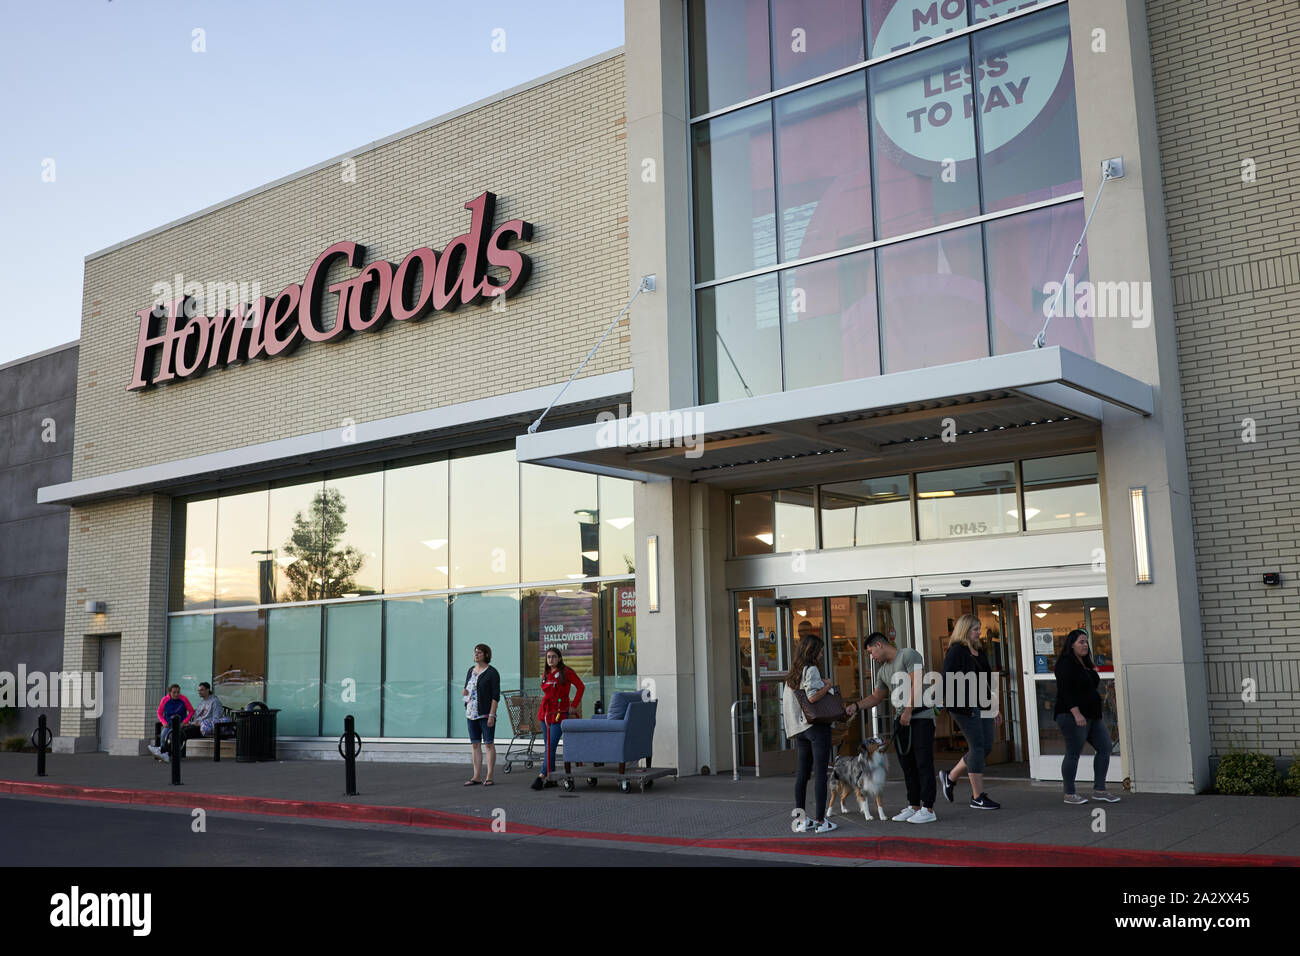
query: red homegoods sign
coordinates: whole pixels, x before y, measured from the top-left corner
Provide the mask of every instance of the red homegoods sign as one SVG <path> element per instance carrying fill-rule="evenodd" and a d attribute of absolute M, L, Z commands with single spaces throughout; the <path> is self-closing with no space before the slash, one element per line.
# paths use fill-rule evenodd
<path fill-rule="evenodd" d="M 493 231 L 495 195 L 487 191 L 464 205 L 472 214 L 470 231 L 451 240 L 439 253 L 425 246 L 413 250 L 397 265 L 380 259 L 369 263 L 355 276 L 327 287 L 337 298 L 333 324 L 327 329 L 322 319 L 323 276 L 334 259 L 342 259 L 355 268 L 364 256 L 364 246 L 346 240 L 329 245 L 313 262 L 301 284 L 293 282 L 275 297 L 264 296 L 213 316 L 191 315 L 193 303 L 183 298 L 137 311 L 140 322 L 131 390 L 199 375 L 208 370 L 255 358 L 271 358 L 291 352 L 305 341 L 324 342 L 379 328 L 389 320 L 416 321 L 431 311 L 449 311 L 490 297 L 514 295 L 526 282 L 531 272 L 530 257 L 508 246 L 510 240 L 531 241 L 532 224 L 520 219 L 507 220 Z M 509 278 L 502 283 L 487 274 L 489 265 L 509 270 Z M 154 355 L 160 356 L 157 373 L 152 372 Z"/>

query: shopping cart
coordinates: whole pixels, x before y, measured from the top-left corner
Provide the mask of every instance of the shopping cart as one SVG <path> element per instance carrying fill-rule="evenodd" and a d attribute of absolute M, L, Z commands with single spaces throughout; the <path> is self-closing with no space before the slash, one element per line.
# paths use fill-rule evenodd
<path fill-rule="evenodd" d="M 532 769 L 534 761 L 544 762 L 544 750 L 537 746 L 537 736 L 543 732 L 543 726 L 537 715 L 542 698 L 528 696 L 517 689 L 503 692 L 514 735 L 505 755 L 504 772 L 508 774 L 512 769 L 512 762 L 523 762 L 526 768 Z M 526 744 L 521 741 L 527 736 Z"/>

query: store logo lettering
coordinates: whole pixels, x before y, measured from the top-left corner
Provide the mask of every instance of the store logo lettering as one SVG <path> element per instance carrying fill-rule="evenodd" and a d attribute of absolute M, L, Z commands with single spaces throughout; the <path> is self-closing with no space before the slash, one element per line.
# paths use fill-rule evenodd
<path fill-rule="evenodd" d="M 431 311 L 451 311 L 487 298 L 518 293 L 531 274 L 530 257 L 508 246 L 511 240 L 531 241 L 533 225 L 521 219 L 508 220 L 492 231 L 495 195 L 487 191 L 464 205 L 472 213 L 470 231 L 451 240 L 440 253 L 424 246 L 411 251 L 398 266 L 381 259 L 367 264 L 355 277 L 327 286 L 338 299 L 333 324 L 327 329 L 322 319 L 323 274 L 335 258 L 355 268 L 364 257 L 364 246 L 345 240 L 327 247 L 310 267 L 302 283 L 292 283 L 275 297 L 264 296 L 213 316 L 194 315 L 195 308 L 184 297 L 137 311 L 140 322 L 131 390 L 200 375 L 208 370 L 255 358 L 271 358 L 291 352 L 305 341 L 324 342 L 344 338 L 348 333 L 378 330 L 389 320 L 417 321 Z M 486 274 L 490 265 L 509 271 L 509 278 L 502 282 Z M 152 371 L 154 356 L 159 356 L 157 373 Z"/>

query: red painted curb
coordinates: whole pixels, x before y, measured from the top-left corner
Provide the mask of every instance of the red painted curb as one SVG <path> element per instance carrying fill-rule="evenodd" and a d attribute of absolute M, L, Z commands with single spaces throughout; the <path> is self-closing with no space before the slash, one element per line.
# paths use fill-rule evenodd
<path fill-rule="evenodd" d="M 1299 867 L 1300 857 L 1175 852 L 891 837 L 829 837 L 717 839 L 610 833 L 549 828 L 528 824 L 511 823 L 509 834 L 794 855 L 966 866 L 1114 867 L 1133 866 L 1192 867 Z M 493 819 L 430 809 L 187 792 L 129 790 L 0 780 L 0 793 L 137 805 L 192 807 L 201 803 L 205 809 L 242 813 L 483 832 L 491 829 Z"/>

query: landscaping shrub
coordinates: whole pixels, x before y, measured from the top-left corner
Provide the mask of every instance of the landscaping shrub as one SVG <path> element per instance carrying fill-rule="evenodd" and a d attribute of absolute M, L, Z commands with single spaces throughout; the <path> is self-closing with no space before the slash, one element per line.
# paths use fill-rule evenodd
<path fill-rule="evenodd" d="M 1282 792 L 1283 781 L 1277 771 L 1272 757 L 1258 752 L 1234 752 L 1223 755 L 1220 761 L 1215 783 L 1217 792 L 1222 794 L 1245 795 L 1276 795 Z"/>

